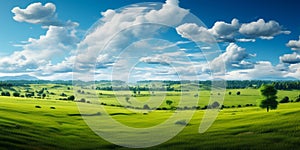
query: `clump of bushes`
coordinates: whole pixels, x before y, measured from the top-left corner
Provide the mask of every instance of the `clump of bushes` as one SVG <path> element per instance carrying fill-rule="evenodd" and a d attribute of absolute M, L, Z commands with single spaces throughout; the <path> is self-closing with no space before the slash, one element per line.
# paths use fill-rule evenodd
<path fill-rule="evenodd" d="M 289 102 L 289 98 L 290 97 L 286 96 L 281 100 L 280 99 L 279 103 L 288 103 Z"/>
<path fill-rule="evenodd" d="M 20 93 L 16 92 L 14 92 L 13 95 L 15 97 L 20 97 Z"/>
<path fill-rule="evenodd" d="M 1 94 L 1 96 L 11 96 L 10 93 L 11 92 L 5 91 L 7 92 L 2 91 Z"/>

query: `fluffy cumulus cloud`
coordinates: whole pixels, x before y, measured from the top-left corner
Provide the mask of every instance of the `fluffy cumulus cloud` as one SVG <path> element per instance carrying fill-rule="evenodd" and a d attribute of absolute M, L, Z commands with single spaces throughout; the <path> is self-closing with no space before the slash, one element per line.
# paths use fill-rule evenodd
<path fill-rule="evenodd" d="M 253 38 L 269 39 L 273 39 L 274 37 L 275 36 L 279 34 L 290 34 L 290 31 L 283 31 L 282 27 L 280 26 L 278 22 L 272 20 L 266 23 L 264 19 L 259 19 L 259 20 L 249 23 L 242 24 L 239 30 L 239 32 L 243 34 L 248 37 Z"/>
<path fill-rule="evenodd" d="M 216 40 L 212 33 L 206 28 L 198 25 L 194 23 L 186 23 L 182 25 L 181 25 L 176 28 L 177 33 L 183 37 L 194 41 L 201 42 L 206 42 L 211 43 L 216 42 Z"/>
<path fill-rule="evenodd" d="M 179 1 L 177 0 L 166 0 L 166 2 L 167 3 L 163 4 L 162 9 L 156 10 L 152 10 L 148 13 L 145 16 L 145 18 L 151 22 L 154 22 L 166 25 L 173 26 L 178 25 L 182 20 L 189 12 L 190 11 L 179 7 Z M 175 15 L 176 13 L 176 17 L 170 17 Z"/>
<path fill-rule="evenodd" d="M 211 29 L 201 26 L 196 25 L 198 24 L 192 23 L 188 23 L 181 25 L 176 28 L 177 33 L 183 37 L 194 41 L 201 42 L 209 43 L 218 42 L 233 42 L 235 41 L 235 37 L 238 33 L 238 31 L 240 27 L 239 21 L 237 19 L 233 19 L 230 24 L 222 21 L 217 21 Z"/>
<path fill-rule="evenodd" d="M 288 72 L 285 76 L 286 77 L 290 77 L 298 79 L 300 79 L 300 64 L 299 63 L 297 64 L 292 64 L 288 67 L 289 71 Z"/>
<path fill-rule="evenodd" d="M 291 48 L 293 50 L 300 50 L 300 37 L 299 35 L 299 40 L 291 40 L 285 45 Z"/>
<path fill-rule="evenodd" d="M 224 71 L 224 69 L 231 69 L 235 68 L 244 69 L 252 68 L 254 67 L 253 63 L 245 61 L 247 60 L 244 59 L 254 56 L 248 53 L 247 53 L 245 48 L 240 47 L 234 43 L 230 43 L 227 47 L 225 52 L 221 54 L 221 55 L 215 58 L 210 64 L 211 70 L 213 70 L 217 72 L 220 71 Z"/>
<path fill-rule="evenodd" d="M 217 21 L 211 29 L 204 27 L 191 23 L 184 24 L 176 28 L 178 34 L 185 38 L 191 39 L 195 41 L 202 42 L 233 42 L 237 41 L 242 42 L 255 42 L 255 38 L 267 39 L 271 39 L 275 36 L 281 34 L 289 34 L 291 31 L 283 31 L 282 26 L 280 26 L 278 22 L 274 21 L 265 22 L 263 19 L 259 19 L 258 21 L 254 22 L 240 24 L 238 19 L 234 18 L 231 23 L 227 23 L 223 21 Z"/>
<path fill-rule="evenodd" d="M 279 57 L 281 58 L 279 58 L 281 62 L 291 64 L 300 63 L 300 55 L 298 53 L 294 52 L 293 54 L 286 54 L 282 56 Z"/>
<path fill-rule="evenodd" d="M 113 56 L 118 56 L 121 52 L 128 44 L 133 42 L 132 39 L 141 39 L 150 38 L 154 35 L 159 34 L 158 30 L 162 27 L 158 25 L 148 24 L 148 25 L 143 23 L 166 24 L 170 26 L 179 24 L 182 20 L 190 11 L 183 9 L 178 6 L 178 0 L 167 0 L 165 4 L 162 5 L 162 7 L 156 10 L 150 10 L 146 7 L 137 5 L 138 6 L 130 7 L 125 9 L 117 10 L 112 10 L 110 9 L 106 11 L 101 13 L 104 16 L 100 19 L 100 23 L 86 36 L 84 40 L 79 43 L 77 61 L 78 66 L 91 66 L 86 68 L 87 69 L 91 67 L 96 63 L 95 60 L 105 65 L 105 63 L 110 63 L 115 60 Z M 176 13 L 176 17 L 169 17 Z"/>
<path fill-rule="evenodd" d="M 71 71 L 66 65 L 72 66 L 64 61 L 60 62 L 67 56 L 74 52 L 77 46 L 78 40 L 79 40 L 76 34 L 76 29 L 79 24 L 74 22 L 69 21 L 65 22 L 61 22 L 57 21 L 55 12 L 56 8 L 54 4 L 50 3 L 45 4 L 44 6 L 40 3 L 32 3 L 27 8 L 23 9 L 16 7 L 11 10 L 15 14 L 14 19 L 20 22 L 25 22 L 35 24 L 41 24 L 42 26 L 46 26 L 46 33 L 37 38 L 29 38 L 26 42 L 22 42 L 22 44 L 18 45 L 23 50 L 16 51 L 10 55 L 1 57 L 0 60 L 0 67 L 3 72 L 7 73 L 11 72 L 26 73 L 33 73 L 37 75 L 46 74 L 50 72 Z M 53 69 L 48 69 L 50 65 Z"/>
<path fill-rule="evenodd" d="M 52 3 L 46 3 L 43 7 L 42 3 L 38 2 L 37 3 L 33 3 L 28 6 L 24 9 L 23 9 L 19 7 L 15 7 L 10 11 L 16 15 L 12 18 L 15 20 L 19 22 L 25 22 L 35 24 L 41 24 L 47 26 L 52 25 L 61 26 L 63 23 L 57 20 L 55 10 L 56 12 L 56 6 Z"/>
<path fill-rule="evenodd" d="M 239 21 L 237 19 L 233 19 L 230 24 L 225 22 L 221 21 L 216 22 L 214 25 L 210 30 L 211 33 L 221 41 L 234 41 L 234 37 L 237 33 L 240 27 Z"/>
<path fill-rule="evenodd" d="M 37 39 L 29 38 L 26 44 L 22 46 L 23 50 L 15 52 L 9 56 L 1 57 L 0 60 L 0 67 L 3 72 L 12 72 L 23 71 L 27 72 L 34 71 L 42 66 L 44 66 L 54 59 L 57 59 L 62 56 L 63 57 L 68 54 L 76 48 L 76 43 L 78 39 L 75 34 L 75 28 L 70 28 L 54 26 L 50 26 L 46 34 L 41 36 Z"/>
<path fill-rule="evenodd" d="M 273 66 L 271 62 L 267 61 L 259 61 L 255 63 L 254 67 L 250 69 L 238 70 L 231 71 L 227 72 L 227 73 L 225 78 L 228 80 L 247 80 L 260 79 L 264 80 L 264 79 L 268 80 L 272 79 L 276 80 L 277 79 L 282 79 L 286 74 L 286 72 L 280 70 L 277 66 Z"/>

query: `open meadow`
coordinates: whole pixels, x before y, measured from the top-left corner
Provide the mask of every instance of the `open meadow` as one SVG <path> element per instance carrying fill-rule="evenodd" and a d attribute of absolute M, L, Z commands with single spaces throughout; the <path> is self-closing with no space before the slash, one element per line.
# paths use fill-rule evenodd
<path fill-rule="evenodd" d="M 7 96 L 0 96 L 0 141 L 1 149 L 91 149 L 126 149 L 126 148 L 112 144 L 104 140 L 94 133 L 85 123 L 77 107 L 77 103 L 90 108 L 92 114 L 85 114 L 85 117 L 95 118 L 103 113 L 96 108 L 100 106 L 104 108 L 110 115 L 114 119 L 124 124 L 132 127 L 141 128 L 154 126 L 162 122 L 172 115 L 175 110 L 169 109 L 172 106 L 176 106 L 180 99 L 179 92 L 168 92 L 158 109 L 144 113 L 133 112 L 125 107 L 117 106 L 120 104 L 111 91 L 99 90 L 95 93 L 99 96 L 101 104 L 87 103 L 88 99 L 84 103 L 70 100 L 62 99 L 75 93 L 70 85 L 52 85 L 30 85 L 29 90 L 38 91 L 44 88 L 46 95 L 44 98 L 36 96 L 32 98 Z M 218 117 L 211 127 L 204 133 L 198 133 L 199 125 L 205 111 L 205 108 L 211 95 L 210 91 L 204 90 L 199 92 L 199 99 L 193 98 L 199 101 L 199 107 L 186 127 L 176 136 L 170 140 L 154 147 L 150 147 L 150 149 L 263 149 L 298 149 L 300 138 L 300 103 L 294 102 L 279 105 L 278 109 L 267 112 L 257 106 L 258 101 L 261 97 L 258 89 L 228 89 L 225 94 L 224 109 L 220 110 Z M 291 100 L 296 98 L 299 94 L 299 90 L 279 90 L 277 95 L 279 100 L 286 96 L 290 97 Z M 150 96 L 145 92 L 141 92 L 139 96 L 131 97 L 130 99 L 135 98 L 139 101 L 147 101 Z M 26 94 L 25 88 L 15 87 L 13 91 L 18 91 L 22 94 Z M 86 89 L 85 94 L 94 92 L 92 90 Z M 168 105 L 165 100 L 171 100 L 172 104 Z M 120 99 L 126 102 L 126 95 Z M 188 107 L 181 111 L 190 111 Z M 240 95 L 235 94 L 239 91 Z"/>

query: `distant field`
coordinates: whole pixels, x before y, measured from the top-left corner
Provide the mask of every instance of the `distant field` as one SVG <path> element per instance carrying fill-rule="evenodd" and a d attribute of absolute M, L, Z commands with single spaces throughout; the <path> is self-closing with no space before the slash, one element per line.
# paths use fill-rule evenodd
<path fill-rule="evenodd" d="M 230 108 L 222 110 L 219 114 L 218 118 L 208 131 L 203 134 L 198 133 L 199 124 L 204 112 L 203 110 L 198 110 L 195 114 L 189 125 L 178 135 L 169 141 L 150 149 L 169 149 L 173 148 L 188 149 L 251 149 L 297 149 L 300 143 L 300 122 L 299 118 L 300 112 L 300 103 L 289 103 L 287 104 L 280 104 L 278 109 L 268 113 L 264 110 L 257 107 L 235 108 Z M 94 134 L 85 123 L 80 116 L 75 102 L 65 101 L 4 97 L 0 96 L 0 144 L 2 148 L 13 149 L 52 149 L 56 148 L 61 149 L 125 149 L 109 143 Z M 114 115 L 113 118 L 125 124 L 135 127 L 145 127 L 154 125 L 161 122 L 174 112 L 160 110 L 151 112 L 147 115 L 137 113 L 129 115 Z M 241 91 L 241 96 L 234 95 L 236 90 L 231 90 L 233 94 L 230 96 L 226 95 L 224 104 L 233 105 L 245 100 L 245 103 L 256 103 L 256 99 L 260 97 L 257 90 L 250 90 L 246 89 Z M 105 106 L 105 108 L 110 114 L 127 113 L 131 113 L 124 108 Z M 290 97 L 297 96 L 299 91 L 279 91 L 279 98 L 286 95 Z M 200 93 L 200 100 L 203 99 L 211 94 L 208 92 Z M 82 104 L 92 108 L 94 104 Z M 170 99 L 175 99 L 175 97 L 167 97 Z M 42 108 L 35 108 L 39 106 Z M 51 107 L 56 109 L 49 109 Z"/>

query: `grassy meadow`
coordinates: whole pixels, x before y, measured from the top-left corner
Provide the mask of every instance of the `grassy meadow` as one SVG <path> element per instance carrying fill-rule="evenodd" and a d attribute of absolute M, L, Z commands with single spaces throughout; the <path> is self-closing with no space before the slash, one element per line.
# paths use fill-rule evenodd
<path fill-rule="evenodd" d="M 260 98 L 260 92 L 256 89 L 231 89 L 226 91 L 224 105 L 229 107 L 221 110 L 216 120 L 210 128 L 203 134 L 198 133 L 199 125 L 205 110 L 197 110 L 189 124 L 176 136 L 170 140 L 162 144 L 148 149 L 298 149 L 300 138 L 300 103 L 293 102 L 279 105 L 277 110 L 271 110 L 268 114 L 266 110 L 255 106 Z M 72 87 L 61 85 L 47 84 L 49 85 L 30 85 L 30 90 L 38 90 L 45 87 L 49 93 L 44 99 L 40 98 L 28 98 L 0 96 L 0 149 L 126 149 L 126 148 L 112 144 L 104 140 L 94 133 L 86 124 L 80 114 L 76 102 L 63 100 L 58 100 L 67 96 L 59 96 L 63 93 L 70 95 L 74 94 Z M 154 126 L 162 122 L 173 114 L 175 110 L 161 110 L 149 111 L 146 116 L 144 113 L 133 113 L 129 110 L 123 107 L 115 107 L 110 104 L 119 105 L 118 101 L 111 91 L 98 91 L 94 94 L 99 95 L 100 101 L 108 105 L 101 105 L 114 119 L 128 126 L 141 128 Z M 210 91 L 200 91 L 199 98 L 191 98 L 191 100 L 198 100 L 200 108 L 206 105 L 211 95 Z M 300 91 L 296 90 L 289 91 L 278 91 L 278 101 L 286 95 L 292 99 L 298 96 Z M 170 92 L 164 96 L 164 100 L 172 100 L 175 107 L 178 104 L 180 99 L 177 92 Z M 91 112 L 99 113 L 95 104 L 81 103 L 80 104 L 91 108 Z M 147 102 L 150 96 L 137 96 L 136 99 L 141 102 Z M 25 93 L 25 88 L 15 87 L 14 90 L 19 91 L 23 94 Z M 170 107 L 163 101 L 159 107 Z M 94 91 L 86 89 L 84 94 L 91 93 Z M 245 107 L 246 104 L 254 104 L 250 107 Z M 236 94 L 237 90 L 241 92 L 241 96 Z M 85 116 L 86 117 L 95 118 L 98 116 Z M 125 101 L 125 96 L 119 99 Z M 243 107 L 231 107 L 239 105 Z"/>

